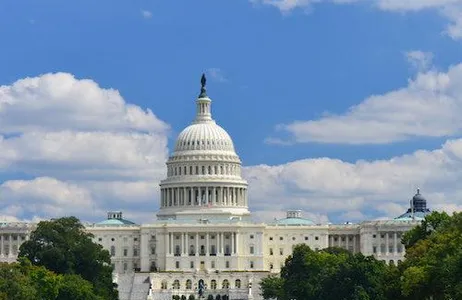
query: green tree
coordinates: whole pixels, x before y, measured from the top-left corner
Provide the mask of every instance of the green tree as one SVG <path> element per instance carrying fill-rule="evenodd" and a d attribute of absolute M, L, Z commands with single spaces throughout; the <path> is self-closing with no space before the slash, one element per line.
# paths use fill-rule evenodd
<path fill-rule="evenodd" d="M 426 217 L 422 224 L 416 227 L 405 234 L 403 238 L 406 248 L 406 259 L 402 266 L 402 279 L 401 286 L 403 295 L 408 299 L 430 299 L 435 300 L 458 299 L 462 299 L 462 260 L 462 213 L 454 213 L 451 217 L 444 213 L 434 212 Z"/>
<path fill-rule="evenodd" d="M 294 299 L 321 300 L 375 300 L 398 299 L 400 289 L 399 280 L 399 273 L 396 267 L 388 267 L 385 263 L 377 261 L 372 257 L 366 257 L 361 254 L 354 255 L 344 249 L 336 248 L 329 248 L 315 252 L 305 245 L 297 245 L 294 249 L 292 255 L 288 257 L 279 277 L 271 276 L 263 279 L 261 283 L 262 295 L 265 299 L 276 298 L 281 300 Z"/>
<path fill-rule="evenodd" d="M 62 278 L 62 283 L 60 287 L 58 296 L 57 296 L 56 300 L 104 300 L 104 298 L 96 295 L 94 291 L 93 286 L 89 281 L 83 279 L 80 275 L 72 274 L 65 274 Z"/>
<path fill-rule="evenodd" d="M 284 299 L 283 287 L 284 279 L 277 276 L 269 276 L 267 277 L 262 279 L 260 283 L 262 294 L 261 294 L 264 299 Z"/>
<path fill-rule="evenodd" d="M 0 299 L 3 300 L 17 299 L 26 300 L 33 300 L 38 299 L 38 294 L 33 282 L 32 282 L 31 278 L 24 274 L 23 273 L 19 264 L 14 263 L 12 264 L 4 263 L 0 263 Z"/>
<path fill-rule="evenodd" d="M 92 241 L 93 234 L 85 232 L 84 227 L 76 217 L 68 217 L 48 221 L 39 222 L 36 229 L 32 233 L 30 239 L 21 245 L 19 257 L 24 257 L 29 259 L 34 265 L 43 266 L 50 270 L 59 274 L 80 275 L 83 279 L 87 280 L 92 284 L 96 295 L 103 297 L 105 299 L 118 299 L 118 294 L 115 286 L 112 282 L 112 269 L 110 265 L 110 254 L 100 246 Z"/>

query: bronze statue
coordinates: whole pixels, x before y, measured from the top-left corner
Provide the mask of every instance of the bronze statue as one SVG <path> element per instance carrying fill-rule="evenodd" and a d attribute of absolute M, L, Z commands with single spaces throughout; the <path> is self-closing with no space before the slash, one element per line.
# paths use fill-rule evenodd
<path fill-rule="evenodd" d="M 201 94 L 200 92 L 199 98 L 203 98 L 207 97 L 205 85 L 206 85 L 206 80 L 205 73 L 203 73 L 201 79 Z"/>
<path fill-rule="evenodd" d="M 206 82 L 205 72 L 204 74 L 203 72 L 201 79 L 201 84 L 202 88 L 205 88 Z"/>

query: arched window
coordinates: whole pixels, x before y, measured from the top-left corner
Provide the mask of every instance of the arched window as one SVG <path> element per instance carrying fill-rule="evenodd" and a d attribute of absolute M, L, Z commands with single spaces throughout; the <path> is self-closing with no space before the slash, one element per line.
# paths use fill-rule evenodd
<path fill-rule="evenodd" d="M 240 279 L 236 279 L 235 282 L 235 288 L 241 288 L 241 280 Z"/>
<path fill-rule="evenodd" d="M 167 281 L 165 280 L 164 279 L 161 283 L 161 289 L 167 289 Z"/>
<path fill-rule="evenodd" d="M 173 289 L 180 289 L 180 284 L 179 280 L 174 280 L 173 285 Z"/>
<path fill-rule="evenodd" d="M 222 285 L 222 289 L 228 289 L 229 287 L 229 282 L 226 278 L 224 281 L 223 279 Z"/>
<path fill-rule="evenodd" d="M 390 260 L 389 263 L 389 265 L 394 265 L 394 260 Z"/>
<path fill-rule="evenodd" d="M 115 246 L 111 246 L 110 251 L 111 256 L 115 256 Z"/>
<path fill-rule="evenodd" d="M 211 280 L 211 289 L 214 290 L 218 287 L 217 286 L 216 280 Z"/>
<path fill-rule="evenodd" d="M 186 289 L 190 290 L 191 288 L 192 290 L 192 282 L 189 278 L 186 282 Z"/>

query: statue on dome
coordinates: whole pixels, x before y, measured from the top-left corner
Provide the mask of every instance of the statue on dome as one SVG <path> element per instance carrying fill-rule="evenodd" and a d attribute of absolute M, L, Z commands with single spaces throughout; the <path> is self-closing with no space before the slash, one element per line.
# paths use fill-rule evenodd
<path fill-rule="evenodd" d="M 205 88 L 206 82 L 205 72 L 204 74 L 203 72 L 201 79 L 201 87 L 204 88 Z"/>
<path fill-rule="evenodd" d="M 199 98 L 203 98 L 207 97 L 206 90 L 205 85 L 206 87 L 206 80 L 205 73 L 203 73 L 201 79 L 201 92 L 199 96 Z"/>

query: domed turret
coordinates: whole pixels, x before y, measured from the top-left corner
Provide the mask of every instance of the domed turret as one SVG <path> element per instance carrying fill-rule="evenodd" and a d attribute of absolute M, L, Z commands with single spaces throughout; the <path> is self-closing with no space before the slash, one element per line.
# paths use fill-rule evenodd
<path fill-rule="evenodd" d="M 241 162 L 235 151 L 232 139 L 226 131 L 213 120 L 211 110 L 211 100 L 207 95 L 205 86 L 206 80 L 204 74 L 201 79 L 201 92 L 196 101 L 197 110 L 195 120 L 180 133 L 175 144 L 175 148 L 167 163 L 167 178 L 161 182 L 161 207 L 157 215 L 159 219 L 199 218 L 205 218 L 209 219 L 218 218 L 246 217 L 250 215 L 247 203 L 247 183 L 241 176 Z"/>
<path fill-rule="evenodd" d="M 422 219 L 428 214 L 431 212 L 427 207 L 427 201 L 420 192 L 420 188 L 419 190 L 418 188 L 416 193 L 410 201 L 410 208 L 402 215 L 394 219 Z"/>

